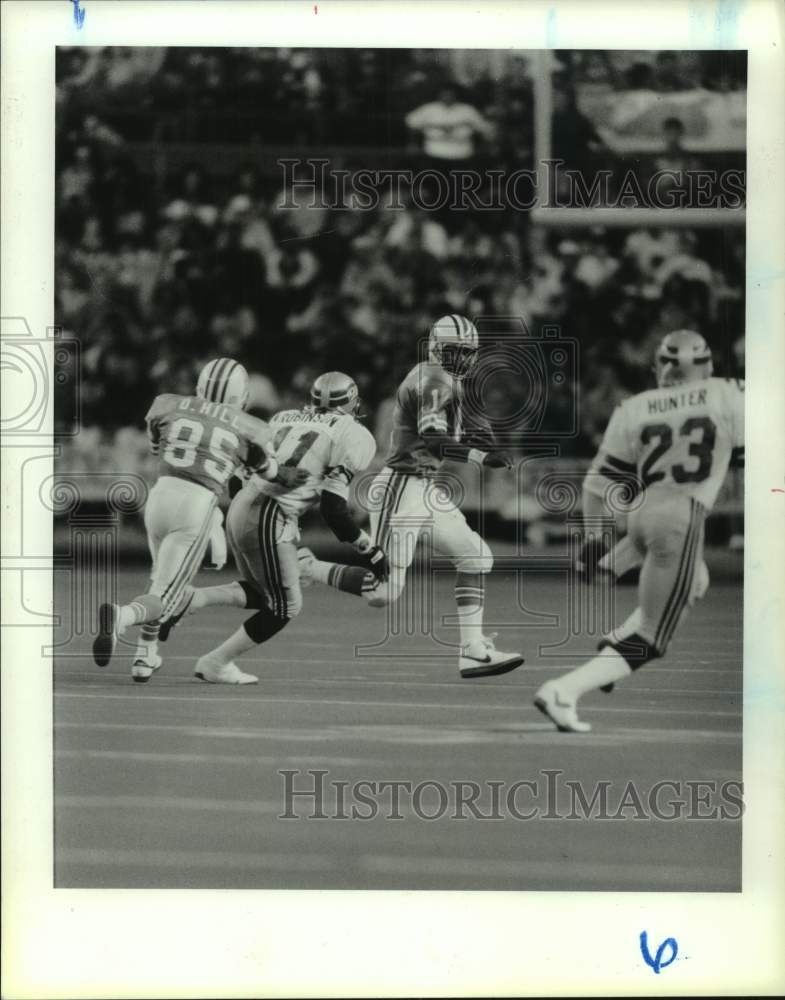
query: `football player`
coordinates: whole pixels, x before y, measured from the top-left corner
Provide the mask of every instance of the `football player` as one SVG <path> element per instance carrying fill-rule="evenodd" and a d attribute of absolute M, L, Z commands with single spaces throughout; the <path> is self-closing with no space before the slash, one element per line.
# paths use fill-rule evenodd
<path fill-rule="evenodd" d="M 372 434 L 358 421 L 359 395 L 354 380 L 342 372 L 328 372 L 318 377 L 311 388 L 311 404 L 301 409 L 283 411 L 271 417 L 270 428 L 279 465 L 307 473 L 305 483 L 293 488 L 255 476 L 235 495 L 227 514 L 227 535 L 241 578 L 231 584 L 195 589 L 185 596 L 172 623 L 207 606 L 231 606 L 256 612 L 221 645 L 200 658 L 196 665 L 195 676 L 207 681 L 219 680 L 230 670 L 237 684 L 257 683 L 257 676 L 241 672 L 233 660 L 270 639 L 300 613 L 303 602 L 298 563 L 299 517 L 318 502 L 323 518 L 339 540 L 352 544 L 371 566 L 368 576 L 382 584 L 388 577 L 387 560 L 381 548 L 356 524 L 347 505 L 348 489 L 355 475 L 368 467 L 377 449 Z"/>
<path fill-rule="evenodd" d="M 467 416 L 475 425 L 482 422 L 476 413 L 466 413 L 464 383 L 478 359 L 479 337 L 474 324 L 460 314 L 439 318 L 429 330 L 428 361 L 417 364 L 404 379 L 396 394 L 389 458 L 368 492 L 373 543 L 385 552 L 390 565 L 389 580 L 374 579 L 360 569 L 317 560 L 309 550 L 301 550 L 301 567 L 305 581 L 314 581 L 362 596 L 374 608 L 388 605 L 400 598 L 421 532 L 429 530 L 436 550 L 452 559 L 456 570 L 455 596 L 460 634 L 459 672 L 465 678 L 499 675 L 514 669 L 524 661 L 520 654 L 497 651 L 491 637 L 483 635 L 484 577 L 492 568 L 494 558 L 486 542 L 471 528 L 449 493 L 437 478 L 445 460 L 468 463 L 489 468 L 512 468 L 511 459 L 496 448 L 488 421 L 483 426 L 484 448 L 476 447 L 479 438 L 463 440 Z"/>
<path fill-rule="evenodd" d="M 132 667 L 132 678 L 145 683 L 163 662 L 156 648 L 160 626 L 167 622 L 201 563 L 209 542 L 217 569 L 226 557 L 221 512 L 216 505 L 230 476 L 241 468 L 250 468 L 261 476 L 291 484 L 303 477 L 292 478 L 289 470 L 279 470 L 271 448 L 272 433 L 266 423 L 242 411 L 248 400 L 248 374 L 243 366 L 230 358 L 211 360 L 199 374 L 195 395 L 164 394 L 156 397 L 145 418 L 152 452 L 159 458 L 159 475 L 145 506 L 144 521 L 153 562 L 150 589 L 123 606 L 104 602 L 98 610 L 98 632 L 92 648 L 96 665 L 107 666 L 120 636 L 132 625 L 143 625 Z"/>
<path fill-rule="evenodd" d="M 680 330 L 667 334 L 656 351 L 655 370 L 658 387 L 636 395 L 621 403 L 612 415 L 599 450 L 584 483 L 583 514 L 594 526 L 613 516 L 605 501 L 610 484 L 632 480 L 645 494 L 629 515 L 625 548 L 634 547 L 642 564 L 639 582 L 639 606 L 623 624 L 600 641 L 598 656 L 563 676 L 547 682 L 537 691 L 534 704 L 563 731 L 586 732 L 592 727 L 578 718 L 576 705 L 580 697 L 596 687 L 607 691 L 646 663 L 663 656 L 680 622 L 693 603 L 705 594 L 710 579 L 703 558 L 704 523 L 731 464 L 744 465 L 744 385 L 740 381 L 713 377 L 712 354 L 704 338 L 691 330 Z M 602 542 L 592 530 L 583 542 L 582 561 L 589 574 L 607 558 Z M 627 557 L 626 564 L 633 565 L 636 559 Z"/>

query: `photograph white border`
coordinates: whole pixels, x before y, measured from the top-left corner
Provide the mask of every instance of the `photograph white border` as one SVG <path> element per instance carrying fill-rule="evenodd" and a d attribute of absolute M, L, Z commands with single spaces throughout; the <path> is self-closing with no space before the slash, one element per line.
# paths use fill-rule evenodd
<path fill-rule="evenodd" d="M 141 2 L 80 0 L 85 22 L 77 29 L 70 0 L 2 3 L 2 317 L 25 317 L 35 338 L 53 326 L 55 46 L 72 45 L 234 45 L 339 47 L 748 49 L 747 436 L 744 625 L 744 763 L 743 892 L 738 894 L 646 893 L 136 891 L 52 889 L 52 660 L 40 654 L 50 637 L 48 627 L 19 627 L 3 626 L 3 994 L 6 998 L 534 995 L 771 995 L 785 991 L 785 798 L 785 538 L 785 335 L 785 196 L 785 94 L 783 6 L 778 0 L 665 0 L 649 5 L 589 0 L 513 3 L 409 2 Z M 34 529 L 36 550 L 22 545 L 19 471 L 26 448 L 3 447 L 3 605 L 51 608 L 51 574 L 20 572 L 21 559 L 51 560 L 51 518 L 43 509 L 24 530 Z M 676 937 L 680 958 L 656 977 L 641 959 L 637 937 L 643 928 L 653 942 Z"/>

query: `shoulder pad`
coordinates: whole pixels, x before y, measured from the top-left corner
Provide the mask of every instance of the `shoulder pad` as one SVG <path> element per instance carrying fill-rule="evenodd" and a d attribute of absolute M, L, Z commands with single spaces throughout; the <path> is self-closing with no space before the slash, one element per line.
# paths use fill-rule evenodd
<path fill-rule="evenodd" d="M 438 365 L 429 362 L 419 365 L 413 372 L 412 386 L 421 391 L 436 389 L 447 391 L 452 395 L 455 390 L 455 383 L 452 377 Z"/>
<path fill-rule="evenodd" d="M 270 417 L 270 422 L 284 422 L 299 414 L 303 411 L 291 408 L 289 409 L 279 411 Z"/>
<path fill-rule="evenodd" d="M 156 396 L 151 405 L 146 416 L 146 421 L 161 416 L 173 410 L 185 396 L 171 393 L 166 393 Z"/>
<path fill-rule="evenodd" d="M 238 429 L 246 440 L 251 443 L 263 447 L 267 447 L 272 440 L 273 436 L 273 430 L 267 422 L 250 414 L 240 411 L 238 423 L 236 425 Z"/>

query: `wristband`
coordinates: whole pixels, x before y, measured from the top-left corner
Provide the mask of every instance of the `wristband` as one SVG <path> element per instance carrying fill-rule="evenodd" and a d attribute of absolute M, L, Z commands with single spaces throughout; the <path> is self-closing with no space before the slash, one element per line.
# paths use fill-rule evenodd
<path fill-rule="evenodd" d="M 277 460 L 273 456 L 268 456 L 267 462 L 262 471 L 265 478 L 272 482 L 275 481 L 278 475 L 279 468 Z"/>
<path fill-rule="evenodd" d="M 370 536 L 363 530 L 361 530 L 360 534 L 356 540 L 352 543 L 356 550 L 361 553 L 367 552 L 372 546 L 372 542 Z"/>
<path fill-rule="evenodd" d="M 470 448 L 466 458 L 467 463 L 471 463 L 482 466 L 488 453 L 475 448 Z"/>

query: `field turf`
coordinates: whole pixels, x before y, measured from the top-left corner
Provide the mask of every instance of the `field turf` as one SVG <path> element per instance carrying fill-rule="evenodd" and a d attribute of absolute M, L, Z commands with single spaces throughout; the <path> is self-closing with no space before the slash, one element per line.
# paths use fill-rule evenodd
<path fill-rule="evenodd" d="M 131 683 L 129 648 L 103 671 L 92 664 L 89 634 L 75 635 L 55 663 L 55 885 L 62 887 L 735 891 L 741 878 L 741 821 L 728 818 L 636 818 L 637 806 L 619 810 L 629 782 L 644 805 L 657 781 L 680 782 L 658 796 L 663 812 L 674 799 L 689 803 L 692 792 L 684 782 L 741 780 L 741 585 L 716 583 L 678 633 L 666 658 L 645 667 L 612 694 L 592 693 L 582 704 L 582 716 L 595 727 L 589 735 L 559 734 L 532 706 L 532 694 L 542 681 L 591 653 L 596 639 L 576 638 L 552 650 L 539 647 L 560 642 L 568 609 L 565 584 L 554 574 L 525 577 L 521 596 L 511 575 L 495 574 L 489 580 L 486 618 L 498 628 L 500 648 L 521 648 L 527 663 L 505 677 L 461 681 L 454 653 L 420 633 L 383 641 L 387 617 L 351 597 L 319 586 L 306 589 L 303 615 L 241 666 L 261 678 L 257 687 L 210 686 L 193 679 L 194 660 L 236 628 L 246 612 L 215 608 L 186 620 L 162 647 L 165 665 L 146 685 Z M 421 818 L 404 786 L 394 820 L 390 788 L 372 796 L 379 812 L 371 819 L 342 819 L 337 783 L 344 782 L 344 811 L 358 802 L 352 788 L 360 781 L 444 782 L 448 801 L 442 818 Z M 587 800 L 603 781 L 609 798 L 605 818 L 568 818 L 573 804 L 566 781 L 578 781 Z M 295 788 L 314 787 L 313 771 L 325 771 L 321 818 L 304 818 L 316 811 L 314 799 L 297 799 L 283 820 L 285 771 L 295 771 Z M 459 781 L 481 783 L 475 810 L 502 818 L 477 818 L 457 801 Z M 145 588 L 142 568 L 124 571 L 117 589 L 126 600 Z M 72 589 L 58 572 L 55 599 L 68 635 Z M 434 786 L 422 786 L 418 812 L 436 816 L 445 803 Z M 433 601 L 441 614 L 453 611 L 450 579 L 438 577 Z M 513 803 L 522 815 L 539 805 L 538 818 L 515 819 L 504 798 L 516 780 L 535 783 L 520 787 Z M 635 588 L 616 590 L 617 621 L 633 607 Z M 721 800 L 718 794 L 691 811 L 710 812 Z M 494 811 L 489 782 L 497 782 L 500 807 Z M 558 796 L 546 802 L 547 781 L 558 783 Z M 437 634 L 454 641 L 454 629 L 437 625 Z"/>

